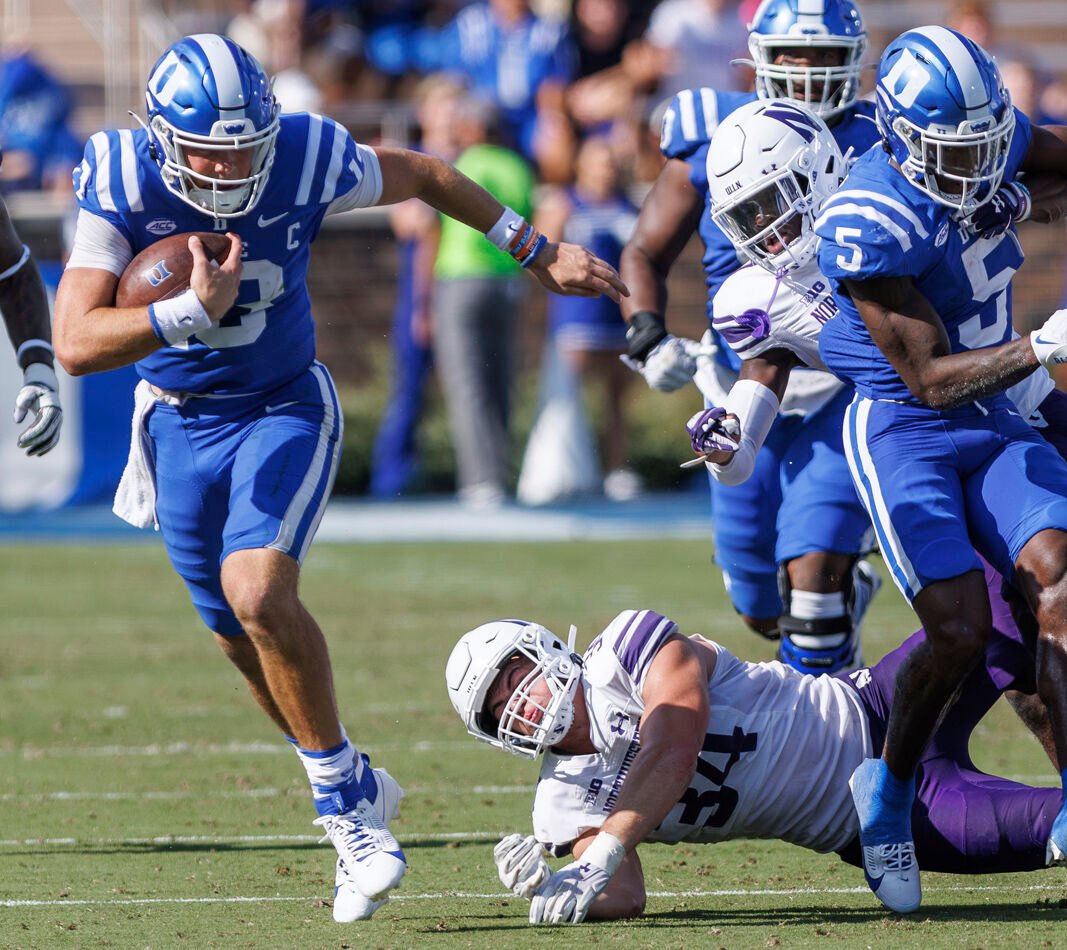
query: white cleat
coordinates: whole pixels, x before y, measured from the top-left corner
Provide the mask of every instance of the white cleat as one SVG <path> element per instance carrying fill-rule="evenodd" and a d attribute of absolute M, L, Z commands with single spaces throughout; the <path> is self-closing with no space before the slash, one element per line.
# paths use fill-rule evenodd
<path fill-rule="evenodd" d="M 912 913 L 921 905 L 921 886 L 919 869 L 915 857 L 914 842 L 906 842 L 862 847 L 865 878 L 870 888 L 887 909 L 901 914 Z"/>
<path fill-rule="evenodd" d="M 334 917 L 340 921 L 339 913 L 343 911 L 346 920 L 366 919 L 380 906 L 388 892 L 399 884 L 406 870 L 406 859 L 397 841 L 385 823 L 397 816 L 403 792 L 397 782 L 383 769 L 374 769 L 373 774 L 378 788 L 374 803 L 365 798 L 353 809 L 344 814 L 322 816 L 313 823 L 323 828 L 325 836 L 321 841 L 330 840 L 339 855 L 335 885 Z M 356 907 L 349 894 L 350 889 L 370 903 L 376 904 L 374 908 Z M 358 912 L 364 915 L 348 918 L 349 914 Z"/>
<path fill-rule="evenodd" d="M 390 900 L 388 894 L 377 900 L 371 900 L 364 896 L 355 886 L 352 881 L 342 858 L 338 857 L 337 861 L 333 907 L 333 919 L 339 923 L 349 923 L 370 919 L 377 910 Z"/>
<path fill-rule="evenodd" d="M 1060 848 L 1056 842 L 1050 837 L 1047 843 L 1046 852 L 1046 866 L 1063 866 L 1067 865 L 1067 855 Z"/>

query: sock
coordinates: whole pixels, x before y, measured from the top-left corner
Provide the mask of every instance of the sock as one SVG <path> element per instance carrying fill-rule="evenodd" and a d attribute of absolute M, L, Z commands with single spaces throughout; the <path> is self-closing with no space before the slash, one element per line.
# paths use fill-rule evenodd
<path fill-rule="evenodd" d="M 915 777 L 903 781 L 890 771 L 882 759 L 868 759 L 853 775 L 853 787 L 861 824 L 863 844 L 867 846 L 896 843 L 911 839 L 911 810 L 915 797 Z"/>
<path fill-rule="evenodd" d="M 373 776 L 366 765 L 367 761 L 350 742 L 342 729 L 342 742 L 333 748 L 322 750 L 308 750 L 300 747 L 294 739 L 287 737 L 295 749 L 306 771 L 312 789 L 315 807 L 319 815 L 340 814 L 352 810 L 366 795 L 364 784 L 369 776 L 373 785 Z"/>

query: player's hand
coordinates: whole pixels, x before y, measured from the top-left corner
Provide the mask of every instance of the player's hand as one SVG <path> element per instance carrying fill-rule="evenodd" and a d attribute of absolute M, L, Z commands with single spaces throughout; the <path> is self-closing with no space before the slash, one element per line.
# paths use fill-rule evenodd
<path fill-rule="evenodd" d="M 1054 366 L 1067 363 L 1067 309 L 1061 309 L 1053 313 L 1038 330 L 1032 331 L 1030 335 L 1031 344 L 1038 359 L 1045 367 L 1050 369 Z"/>
<path fill-rule="evenodd" d="M 1008 182 L 1000 187 L 991 198 L 972 213 L 969 219 L 970 227 L 982 238 L 991 238 L 1004 233 L 1013 222 L 1020 222 L 1029 218 L 1032 206 L 1030 191 L 1019 182 Z"/>
<path fill-rule="evenodd" d="M 59 439 L 63 415 L 58 389 L 58 382 L 53 368 L 44 363 L 31 363 L 24 369 L 24 382 L 16 397 L 13 419 L 20 424 L 29 414 L 33 414 L 31 424 L 20 433 L 16 444 L 30 456 L 38 456 L 46 454 L 56 445 Z"/>
<path fill-rule="evenodd" d="M 238 294 L 242 270 L 241 256 L 242 250 L 242 241 L 236 234 L 229 232 L 230 247 L 226 258 L 218 264 L 207 257 L 200 239 L 194 236 L 189 238 L 188 246 L 193 257 L 193 267 L 190 279 L 190 286 L 213 321 L 218 321 L 233 307 Z"/>
<path fill-rule="evenodd" d="M 551 875 L 532 898 L 529 923 L 581 923 L 597 896 L 604 891 L 625 856 L 625 849 L 621 842 L 611 834 L 601 831 L 580 858 Z"/>
<path fill-rule="evenodd" d="M 618 303 L 621 296 L 629 296 L 629 291 L 614 268 L 580 245 L 565 243 L 547 243 L 527 268 L 545 288 L 557 294 L 592 297 L 605 295 Z"/>
<path fill-rule="evenodd" d="M 697 370 L 697 357 L 714 355 L 714 348 L 690 339 L 675 337 L 669 334 L 651 349 L 643 361 L 624 355 L 619 358 L 633 370 L 643 376 L 650 388 L 663 392 L 671 392 L 681 388 L 691 381 Z"/>
<path fill-rule="evenodd" d="M 736 416 L 728 413 L 721 407 L 712 406 L 695 414 L 685 424 L 694 452 L 701 456 L 703 461 L 719 464 L 727 464 L 737 449 L 740 438 L 740 425 Z"/>
<path fill-rule="evenodd" d="M 541 845 L 533 835 L 524 837 L 517 833 L 506 835 L 494 848 L 493 855 L 501 883 L 512 891 L 518 898 L 531 899 L 537 890 L 551 874 L 551 870 L 544 858 Z"/>

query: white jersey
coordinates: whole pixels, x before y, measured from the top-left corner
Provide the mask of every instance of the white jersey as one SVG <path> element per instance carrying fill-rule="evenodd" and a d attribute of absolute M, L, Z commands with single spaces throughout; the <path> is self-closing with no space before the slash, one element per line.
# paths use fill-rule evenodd
<path fill-rule="evenodd" d="M 741 661 L 719 645 L 706 640 L 718 655 L 708 686 L 711 707 L 707 732 L 690 786 L 647 840 L 668 843 L 683 841 L 709 843 L 738 838 L 778 838 L 821 852 L 841 849 L 859 833 L 847 780 L 863 759 L 873 755 L 865 711 L 853 690 L 835 677 L 804 675 L 778 662 L 757 664 Z M 569 756 L 545 753 L 534 798 L 533 833 L 552 855 L 563 856 L 583 831 L 599 828 L 612 809 L 640 746 L 639 724 L 645 706 L 642 696 L 645 677 L 658 650 L 677 628 L 671 621 L 651 611 L 623 611 L 589 647 L 582 676 L 583 693 L 589 711 L 594 754 Z"/>
<path fill-rule="evenodd" d="M 742 360 L 751 359 L 773 349 L 784 349 L 794 353 L 811 372 L 792 372 L 781 412 L 798 411 L 813 412 L 831 398 L 844 383 L 829 373 L 819 353 L 819 336 L 822 326 L 839 311 L 828 281 L 820 273 L 815 259 L 782 280 L 757 264 L 749 263 L 741 267 L 725 280 L 713 299 L 713 326 Z M 1044 424 L 1037 407 L 1056 386 L 1047 371 L 1040 369 L 1006 391 L 1022 416 L 1038 426 Z M 712 403 L 722 406 L 723 398 Z"/>

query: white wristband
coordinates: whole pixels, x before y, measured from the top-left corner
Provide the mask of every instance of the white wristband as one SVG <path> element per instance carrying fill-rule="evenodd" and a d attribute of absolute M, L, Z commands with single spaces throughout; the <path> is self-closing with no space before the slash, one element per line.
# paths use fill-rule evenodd
<path fill-rule="evenodd" d="M 1048 369 L 1061 364 L 1067 363 L 1067 341 L 1046 340 L 1041 335 L 1041 330 L 1035 330 L 1030 333 L 1031 345 L 1039 361 Z"/>
<path fill-rule="evenodd" d="M 525 219 L 515 211 L 505 206 L 500 218 L 486 234 L 486 238 L 495 246 L 502 251 L 508 252 L 511 244 L 515 238 L 527 225 Z"/>
<path fill-rule="evenodd" d="M 41 385 L 50 389 L 54 392 L 58 392 L 58 381 L 53 367 L 41 362 L 35 362 L 27 365 L 24 371 L 24 384 L 31 385 Z"/>
<path fill-rule="evenodd" d="M 605 870 L 609 876 L 613 875 L 625 857 L 626 849 L 620 840 L 608 832 L 600 831 L 582 854 L 579 860 L 583 862 L 589 862 Z"/>
<path fill-rule="evenodd" d="M 167 345 L 173 345 L 185 341 L 192 335 L 213 326 L 213 322 L 194 291 L 190 288 L 178 296 L 151 304 L 147 308 L 149 317 L 157 337 Z"/>

